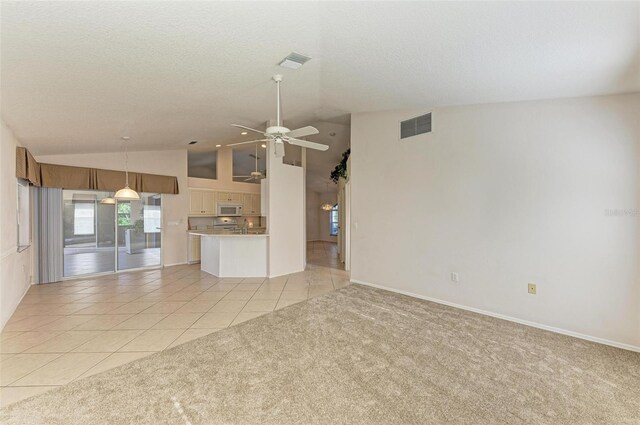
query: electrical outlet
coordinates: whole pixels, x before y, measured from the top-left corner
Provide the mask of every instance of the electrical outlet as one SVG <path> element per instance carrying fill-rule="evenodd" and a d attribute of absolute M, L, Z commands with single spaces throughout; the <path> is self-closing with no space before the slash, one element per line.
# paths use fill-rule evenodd
<path fill-rule="evenodd" d="M 459 273 L 457 272 L 451 272 L 451 281 L 454 282 L 459 282 Z"/>
<path fill-rule="evenodd" d="M 532 283 L 529 283 L 528 286 L 528 293 L 531 294 L 535 295 L 537 292 L 537 288 L 536 284 Z"/>

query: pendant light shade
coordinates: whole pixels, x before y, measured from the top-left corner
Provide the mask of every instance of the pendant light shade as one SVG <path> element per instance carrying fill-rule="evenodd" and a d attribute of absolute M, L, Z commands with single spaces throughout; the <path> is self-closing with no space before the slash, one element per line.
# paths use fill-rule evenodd
<path fill-rule="evenodd" d="M 140 198 L 139 194 L 135 191 L 129 188 L 128 183 L 124 188 L 117 191 L 114 197 L 115 199 L 122 200 L 139 200 Z"/>
<path fill-rule="evenodd" d="M 119 190 L 115 193 L 114 198 L 118 200 L 139 200 L 140 198 L 139 194 L 135 191 L 130 188 L 128 182 L 128 157 L 126 143 L 129 139 L 129 137 L 122 137 L 123 142 L 124 146 L 125 164 L 125 187 Z"/>
<path fill-rule="evenodd" d="M 100 200 L 100 204 L 105 204 L 112 205 L 116 203 L 116 202 L 115 198 L 111 197 L 106 197 Z"/>

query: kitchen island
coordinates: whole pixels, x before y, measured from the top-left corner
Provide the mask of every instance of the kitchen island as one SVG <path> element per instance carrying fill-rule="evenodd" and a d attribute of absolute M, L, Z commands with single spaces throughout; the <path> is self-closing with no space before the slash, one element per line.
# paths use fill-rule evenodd
<path fill-rule="evenodd" d="M 192 231 L 191 234 L 201 236 L 201 253 L 200 257 L 201 265 L 201 270 L 218 277 L 267 277 L 267 234 L 241 234 L 215 233 Z"/>

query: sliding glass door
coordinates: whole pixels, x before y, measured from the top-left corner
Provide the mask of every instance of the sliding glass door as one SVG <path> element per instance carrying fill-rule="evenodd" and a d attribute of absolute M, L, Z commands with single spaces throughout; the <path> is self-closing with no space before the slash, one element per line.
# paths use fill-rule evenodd
<path fill-rule="evenodd" d="M 107 192 L 68 190 L 63 190 L 63 250 L 64 276 L 68 277 L 113 272 L 122 270 L 161 266 L 161 196 L 157 194 L 140 193 L 140 201 L 114 201 Z"/>
<path fill-rule="evenodd" d="M 115 250 L 116 239 L 114 217 L 115 205 L 99 203 L 110 194 L 103 192 L 68 190 L 63 190 L 63 235 L 64 255 L 63 260 L 65 277 L 89 274 L 95 274 L 116 271 Z"/>
<path fill-rule="evenodd" d="M 140 200 L 130 201 L 117 201 L 118 270 L 132 269 L 156 266 L 160 266 L 161 252 L 161 198 L 159 194 L 140 193 Z"/>

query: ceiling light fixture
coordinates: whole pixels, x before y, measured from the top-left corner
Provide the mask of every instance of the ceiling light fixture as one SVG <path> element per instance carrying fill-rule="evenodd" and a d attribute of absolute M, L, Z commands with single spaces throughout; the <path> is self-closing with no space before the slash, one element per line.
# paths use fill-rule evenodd
<path fill-rule="evenodd" d="M 330 211 L 333 209 L 333 205 L 327 202 L 323 202 L 325 203 L 321 204 L 320 208 L 325 211 Z M 327 194 L 329 192 L 328 187 L 329 183 L 326 183 L 326 190 Z"/>
<path fill-rule="evenodd" d="M 135 191 L 129 188 L 128 179 L 128 156 L 126 143 L 130 138 L 126 136 L 122 137 L 124 149 L 125 163 L 125 187 L 119 190 L 115 193 L 114 198 L 118 200 L 139 200 L 140 198 L 139 194 Z"/>
<path fill-rule="evenodd" d="M 239 134 L 243 135 L 245 135 L 249 134 L 245 131 L 244 131 Z"/>
<path fill-rule="evenodd" d="M 194 140 L 195 141 L 191 141 L 190 140 L 189 145 L 194 145 L 198 143 L 198 142 Z"/>
<path fill-rule="evenodd" d="M 310 60 L 311 58 L 300 54 L 295 52 L 292 52 L 279 63 L 278 65 L 285 68 L 294 69 L 299 69 L 304 64 Z"/>
<path fill-rule="evenodd" d="M 218 144 L 214 146 L 217 148 L 218 148 L 222 146 L 223 145 Z"/>
<path fill-rule="evenodd" d="M 262 144 L 261 146 L 262 148 L 266 148 L 267 147 L 266 144 Z"/>
<path fill-rule="evenodd" d="M 110 194 L 109 195 L 109 196 L 104 198 L 100 200 L 100 204 L 104 204 L 111 205 L 115 204 L 116 202 L 115 198 Z"/>

